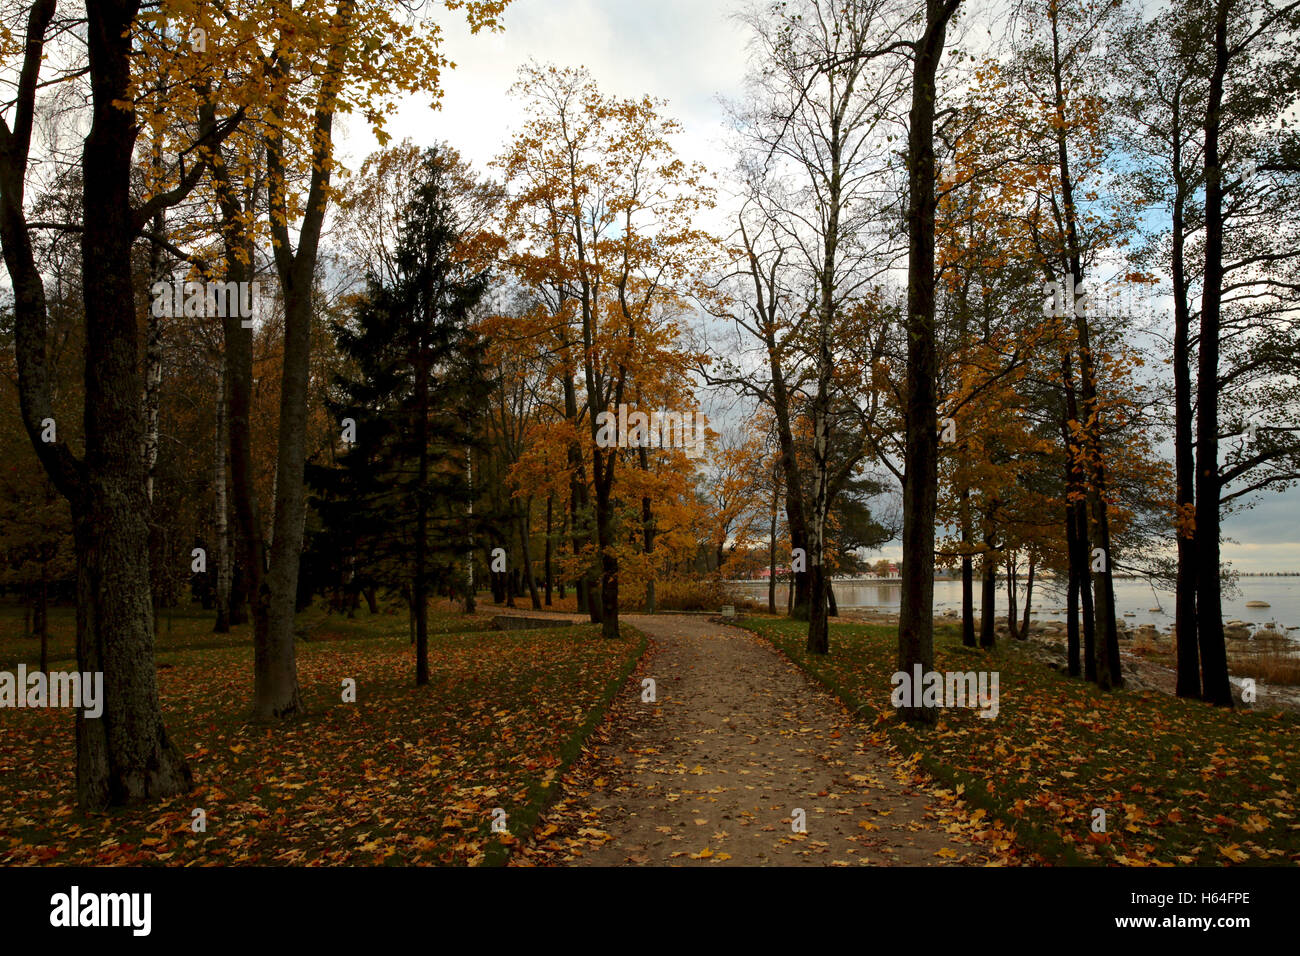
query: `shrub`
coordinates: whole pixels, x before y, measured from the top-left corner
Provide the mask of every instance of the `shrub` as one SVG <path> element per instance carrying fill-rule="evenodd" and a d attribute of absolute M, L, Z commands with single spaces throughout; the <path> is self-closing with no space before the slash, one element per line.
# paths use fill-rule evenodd
<path fill-rule="evenodd" d="M 717 611 L 724 605 L 730 605 L 749 610 L 760 610 L 764 607 L 753 600 L 733 594 L 723 582 L 715 578 L 709 578 L 704 580 L 662 581 L 656 584 L 656 602 L 658 610 L 669 611 Z"/>

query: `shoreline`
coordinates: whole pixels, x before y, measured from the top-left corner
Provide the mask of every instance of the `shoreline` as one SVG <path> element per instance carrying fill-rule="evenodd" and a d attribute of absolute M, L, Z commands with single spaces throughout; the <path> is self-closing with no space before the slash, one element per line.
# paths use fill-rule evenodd
<path fill-rule="evenodd" d="M 1176 674 L 1173 668 L 1151 657 L 1173 654 L 1172 627 L 1162 632 L 1153 625 L 1143 625 L 1130 631 L 1121 625 L 1120 648 L 1126 687 L 1175 695 Z M 1064 621 L 1031 619 L 1028 640 L 1018 641 L 1011 638 L 1005 616 L 995 618 L 996 635 L 1000 644 L 1024 648 L 1048 666 L 1062 672 L 1066 667 L 1066 630 Z M 1266 708 L 1300 713 L 1300 685 L 1272 683 L 1256 680 L 1256 702 L 1245 705 L 1248 709 Z M 1287 636 L 1287 632 L 1260 627 L 1252 634 L 1242 637 L 1229 637 L 1227 641 L 1230 669 L 1234 656 L 1259 645 L 1285 640 L 1290 655 L 1300 660 L 1300 639 Z M 840 608 L 839 619 L 897 627 L 899 612 L 870 608 Z M 935 623 L 959 623 L 960 613 L 948 610 L 934 615 Z M 1229 674 L 1234 687 L 1239 691 L 1243 678 Z"/>
<path fill-rule="evenodd" d="M 1260 576 L 1244 583 L 1237 591 L 1225 597 L 1222 610 L 1225 627 L 1235 630 L 1229 637 L 1247 638 L 1262 627 L 1300 640 L 1300 586 L 1286 578 L 1274 580 Z M 1174 624 L 1174 594 L 1150 587 L 1138 579 L 1117 581 L 1116 616 L 1128 630 L 1150 626 L 1167 633 Z M 835 593 L 841 613 L 897 613 L 900 582 L 896 579 L 835 580 Z M 1066 594 L 1060 581 L 1038 578 L 1035 583 L 1030 620 L 1037 624 L 1061 623 L 1066 612 Z M 962 604 L 960 580 L 940 578 L 935 581 L 934 610 L 936 617 L 945 614 L 959 615 Z M 739 605 L 750 601 L 761 608 L 767 604 L 767 585 L 752 582 L 730 582 L 729 591 Z M 998 580 L 995 608 L 999 616 L 1005 616 L 1009 598 L 1005 579 Z M 789 582 L 780 582 L 777 591 L 777 610 L 785 610 L 789 600 Z M 1017 585 L 1018 613 L 1023 614 L 1024 582 Z M 980 602 L 976 581 L 976 614 Z"/>

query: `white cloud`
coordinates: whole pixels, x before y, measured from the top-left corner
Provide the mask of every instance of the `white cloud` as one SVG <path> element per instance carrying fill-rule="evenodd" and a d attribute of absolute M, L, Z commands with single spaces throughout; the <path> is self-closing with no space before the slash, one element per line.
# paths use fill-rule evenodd
<path fill-rule="evenodd" d="M 405 98 L 388 126 L 396 141 L 408 136 L 420 146 L 444 139 L 478 165 L 484 165 L 500 151 L 522 116 L 517 102 L 507 94 L 519 67 L 530 59 L 562 66 L 587 66 L 604 92 L 627 97 L 647 94 L 668 100 L 666 113 L 686 126 L 677 148 L 685 159 L 704 163 L 715 174 L 730 164 L 721 148 L 723 112 L 716 95 L 735 96 L 740 92 L 745 66 L 745 31 L 729 17 L 735 5 L 697 0 L 658 0 L 654 3 L 612 3 L 599 0 L 514 0 L 505 12 L 503 33 L 472 35 L 463 19 L 443 10 L 444 52 L 457 66 L 443 76 L 444 95 L 440 110 L 430 110 L 427 98 Z M 378 145 L 361 120 L 346 123 L 340 138 L 348 165 L 353 168 Z"/>

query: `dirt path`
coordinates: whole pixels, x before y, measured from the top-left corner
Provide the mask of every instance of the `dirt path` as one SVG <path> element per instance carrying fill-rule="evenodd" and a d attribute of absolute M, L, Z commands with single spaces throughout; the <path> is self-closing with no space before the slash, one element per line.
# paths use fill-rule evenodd
<path fill-rule="evenodd" d="M 966 812 L 954 795 L 920 782 L 905 768 L 893 766 L 868 729 L 852 722 L 845 708 L 763 640 L 746 631 L 686 615 L 628 616 L 623 620 L 651 636 L 650 649 L 585 752 L 565 778 L 557 801 L 538 824 L 536 841 L 521 851 L 516 862 L 547 865 L 702 864 L 760 865 L 971 864 L 997 858 L 1008 837 Z M 642 702 L 644 678 L 655 680 L 656 703 Z M 805 833 L 792 826 L 803 811 Z"/>

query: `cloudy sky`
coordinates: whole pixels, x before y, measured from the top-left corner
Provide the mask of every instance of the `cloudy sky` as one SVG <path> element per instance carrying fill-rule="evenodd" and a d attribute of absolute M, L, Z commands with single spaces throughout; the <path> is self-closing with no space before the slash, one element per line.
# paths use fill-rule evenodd
<path fill-rule="evenodd" d="M 508 93 L 519 67 L 531 59 L 560 66 L 587 66 L 603 92 L 624 96 L 648 94 L 668 100 L 668 113 L 686 127 L 677 147 L 686 159 L 702 162 L 713 171 L 727 165 L 721 142 L 724 131 L 719 95 L 734 97 L 741 91 L 746 62 L 744 30 L 730 18 L 740 3 L 730 0 L 513 0 L 504 15 L 504 33 L 471 35 L 463 21 L 443 12 L 444 50 L 457 67 L 445 76 L 443 107 L 432 112 L 425 100 L 405 102 L 390 129 L 398 140 L 407 135 L 420 144 L 445 139 L 476 163 L 484 164 L 498 154 L 522 115 L 516 101 Z M 345 141 L 353 159 L 363 158 L 376 144 L 354 123 Z"/>
<path fill-rule="evenodd" d="M 682 156 L 725 176 L 729 163 L 724 146 L 726 130 L 720 97 L 736 98 L 741 92 L 746 67 L 746 30 L 732 18 L 745 0 L 513 0 L 504 16 L 503 33 L 471 35 L 464 23 L 443 12 L 445 51 L 457 67 L 445 75 L 443 107 L 431 111 L 426 99 L 405 101 L 389 127 L 396 141 L 408 136 L 421 146 L 445 139 L 475 163 L 483 166 L 498 154 L 522 115 L 509 91 L 519 66 L 531 59 L 560 66 L 587 66 L 604 92 L 625 96 L 648 94 L 667 100 L 667 112 L 686 127 L 677 147 Z M 1239 571 L 1300 570 L 1300 492 L 1261 498 L 1255 508 L 1230 516 L 1225 523 L 1224 557 Z M 348 165 L 354 168 L 377 144 L 358 121 L 344 126 L 342 138 Z M 900 550 L 886 546 L 884 555 L 897 558 Z"/>

